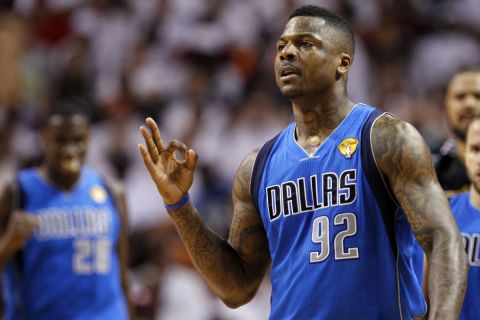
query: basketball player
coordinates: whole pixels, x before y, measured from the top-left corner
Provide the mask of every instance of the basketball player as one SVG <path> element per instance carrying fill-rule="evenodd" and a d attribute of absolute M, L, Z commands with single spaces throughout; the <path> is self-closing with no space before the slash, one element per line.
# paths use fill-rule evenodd
<path fill-rule="evenodd" d="M 470 184 L 464 162 L 463 156 L 464 154 L 466 130 L 475 113 L 480 112 L 480 68 L 467 68 L 455 74 L 452 78 L 448 86 L 445 98 L 445 103 L 447 114 L 447 119 L 454 137 L 445 141 L 438 153 L 433 156 L 435 166 L 439 181 L 442 187 L 450 193 L 456 193 L 468 190 Z"/>
<path fill-rule="evenodd" d="M 347 96 L 346 88 L 348 73 L 354 54 L 354 37 L 348 24 L 335 14 L 315 6 L 304 6 L 293 12 L 277 42 L 275 65 L 276 80 L 282 94 L 292 102 L 294 122 L 260 149 L 249 154 L 238 169 L 233 188 L 234 213 L 228 242 L 210 231 L 189 199 L 188 191 L 192 184 L 197 157 L 195 152 L 176 140 L 164 145 L 155 121 L 147 118 L 147 127 L 140 128 L 147 145 L 139 145 L 139 150 L 172 219 L 196 267 L 216 294 L 230 307 L 238 307 L 248 302 L 255 294 L 270 264 L 272 288 L 270 319 L 409 319 L 426 316 L 427 308 L 411 263 L 415 235 L 427 253 L 430 262 L 429 289 L 429 319 L 457 319 L 463 299 L 468 268 L 460 237 L 443 191 L 437 181 L 428 148 L 419 134 L 412 126 L 367 105 L 353 102 Z M 176 158 L 176 151 L 183 155 L 183 161 Z"/>
<path fill-rule="evenodd" d="M 463 306 L 459 319 L 464 320 L 475 320 L 480 318 L 480 305 L 477 300 L 480 294 L 480 253 L 478 249 L 480 245 L 480 118 L 475 118 L 471 123 L 467 132 L 465 148 L 465 163 L 469 177 L 471 182 L 469 192 L 465 192 L 452 197 L 450 201 L 452 211 L 462 235 L 463 241 L 469 260 L 470 267 L 468 277 L 468 283 Z"/>
<path fill-rule="evenodd" d="M 0 264 L 3 268 L 4 319 L 128 319 L 126 270 L 127 266 L 127 214 L 124 194 L 119 184 L 105 179 L 91 169 L 83 165 L 88 146 L 89 128 L 88 116 L 77 102 L 69 101 L 55 104 L 46 119 L 41 134 L 45 155 L 44 163 L 40 167 L 21 170 L 17 175 L 17 181 L 2 188 L 0 198 L 0 218 L 1 226 L 0 249 Z"/>

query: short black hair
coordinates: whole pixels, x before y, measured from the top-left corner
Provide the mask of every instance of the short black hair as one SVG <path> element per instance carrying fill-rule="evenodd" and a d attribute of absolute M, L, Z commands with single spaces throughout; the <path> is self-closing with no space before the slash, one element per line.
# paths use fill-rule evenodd
<path fill-rule="evenodd" d="M 354 34 L 349 23 L 344 19 L 338 15 L 331 11 L 322 7 L 317 6 L 313 5 L 307 5 L 296 8 L 289 17 L 288 20 L 298 16 L 317 17 L 324 19 L 329 25 L 333 27 L 338 31 L 342 41 L 344 42 L 349 50 L 351 50 L 351 54 L 354 55 L 355 49 L 355 41 Z"/>
<path fill-rule="evenodd" d="M 449 79 L 449 80 L 442 89 L 444 94 L 447 94 L 454 79 L 459 75 L 467 73 L 471 73 L 480 74 L 480 65 L 475 64 L 471 65 L 472 64 L 467 64 L 461 66 L 457 69 L 451 72 Z"/>
<path fill-rule="evenodd" d="M 86 100 L 78 97 L 73 97 L 75 98 L 70 98 L 55 100 L 50 103 L 50 106 L 47 111 L 42 118 L 41 127 L 47 126 L 49 119 L 55 116 L 68 117 L 72 117 L 78 115 L 85 117 L 90 123 L 91 120 L 92 108 Z"/>

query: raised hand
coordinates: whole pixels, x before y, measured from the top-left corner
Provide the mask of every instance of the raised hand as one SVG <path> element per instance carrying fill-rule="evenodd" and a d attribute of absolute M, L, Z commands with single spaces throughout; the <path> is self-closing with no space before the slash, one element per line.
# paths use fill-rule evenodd
<path fill-rule="evenodd" d="M 153 119 L 147 117 L 146 122 L 149 129 L 141 125 L 140 130 L 144 138 L 146 146 L 139 144 L 139 150 L 146 166 L 161 196 L 166 204 L 174 204 L 180 201 L 190 188 L 193 182 L 194 176 L 194 171 L 198 157 L 192 149 L 188 149 L 182 142 L 175 140 L 171 141 L 166 148 L 163 142 L 157 125 Z M 178 152 L 183 155 L 184 160 L 179 160 L 174 153 Z"/>
<path fill-rule="evenodd" d="M 27 214 L 17 211 L 15 211 L 11 216 L 5 232 L 5 237 L 7 241 L 13 250 L 14 251 L 20 250 L 31 236 L 37 227 L 39 222 L 37 217 L 32 215 Z"/>

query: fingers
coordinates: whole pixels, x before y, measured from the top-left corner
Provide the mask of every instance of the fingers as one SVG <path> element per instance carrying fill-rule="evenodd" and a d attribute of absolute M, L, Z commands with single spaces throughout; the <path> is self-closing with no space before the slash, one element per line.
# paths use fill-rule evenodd
<path fill-rule="evenodd" d="M 39 221 L 38 217 L 31 215 L 19 212 L 15 212 L 12 216 L 13 220 L 13 229 L 15 233 L 19 236 L 26 238 L 30 237 L 31 235 L 38 226 L 39 225 Z"/>
<path fill-rule="evenodd" d="M 187 152 L 187 154 L 185 162 L 185 166 L 189 169 L 193 171 L 195 168 L 198 158 L 198 156 L 193 149 L 189 149 Z"/>
<path fill-rule="evenodd" d="M 177 151 L 185 157 L 186 157 L 188 149 L 185 144 L 177 140 L 174 140 L 170 142 L 166 150 L 167 152 L 172 154 L 176 151 Z"/>
<path fill-rule="evenodd" d="M 174 140 L 169 143 L 169 144 L 166 150 L 170 157 L 175 160 L 179 163 L 185 165 L 188 169 L 193 170 L 195 167 L 197 159 L 198 158 L 196 154 L 192 149 L 188 149 L 186 145 L 178 140 Z M 176 150 L 177 151 L 182 155 L 184 159 L 183 160 L 179 160 L 175 155 Z"/>
<path fill-rule="evenodd" d="M 158 161 L 159 157 L 160 157 L 160 153 L 158 149 L 155 144 L 153 139 L 147 128 L 141 125 L 140 130 L 143 136 L 148 150 L 149 158 L 154 162 Z"/>
<path fill-rule="evenodd" d="M 12 215 L 14 218 L 14 220 L 17 225 L 25 225 L 23 226 L 34 228 L 38 226 L 39 222 L 39 221 L 38 217 L 30 214 L 22 213 L 21 211 L 17 211 Z"/>
<path fill-rule="evenodd" d="M 140 126 L 140 130 L 144 138 L 148 152 L 150 155 L 151 160 L 155 163 L 159 160 L 161 154 L 165 149 L 164 144 L 161 137 L 160 132 L 156 123 L 152 118 L 149 117 L 146 119 L 146 123 L 150 131 L 144 126 Z"/>
<path fill-rule="evenodd" d="M 149 118 L 146 119 L 146 122 L 149 127 L 152 134 L 153 141 L 160 154 L 165 148 L 164 149 L 164 144 L 161 137 L 160 132 L 157 125 L 153 119 L 149 117 Z"/>
<path fill-rule="evenodd" d="M 155 171 L 155 163 L 153 162 L 151 157 L 149 153 L 143 145 L 139 144 L 138 147 L 140 153 L 143 159 L 145 165 L 152 176 L 154 176 L 153 175 Z"/>
<path fill-rule="evenodd" d="M 146 144 L 146 148 L 142 145 L 138 144 L 139 151 L 141 154 L 145 165 L 152 174 L 155 169 L 155 165 L 160 158 L 162 152 L 166 152 L 167 157 L 181 164 L 184 164 L 189 170 L 194 170 L 198 157 L 192 149 L 188 149 L 185 144 L 177 140 L 170 141 L 166 149 L 157 125 L 153 119 L 149 117 L 145 120 L 148 127 L 143 126 L 139 128 L 144 138 Z M 184 158 L 183 160 L 178 159 L 175 154 L 175 152 L 179 152 Z"/>

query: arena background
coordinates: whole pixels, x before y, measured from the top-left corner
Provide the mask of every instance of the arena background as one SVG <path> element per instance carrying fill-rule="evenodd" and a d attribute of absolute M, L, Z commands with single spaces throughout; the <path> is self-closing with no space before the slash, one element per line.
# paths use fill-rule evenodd
<path fill-rule="evenodd" d="M 193 270 L 163 208 L 162 203 L 137 151 L 137 144 L 142 141 L 137 129 L 147 115 L 158 121 L 165 140 L 178 138 L 197 151 L 199 158 L 196 180 L 191 195 L 207 223 L 220 234 L 227 235 L 231 214 L 231 186 L 236 169 L 245 155 L 271 137 L 292 119 L 289 104 L 279 93 L 274 81 L 273 66 L 275 43 L 289 14 L 297 5 L 309 3 L 325 6 L 339 13 L 351 23 L 356 35 L 356 54 L 349 80 L 349 92 L 354 100 L 375 105 L 413 124 L 422 134 L 432 149 L 436 150 L 449 135 L 442 99 L 445 86 L 452 73 L 466 66 L 480 65 L 480 2 L 476 0 L 366 0 L 294 1 L 266 0 L 20 0 L 0 2 L 0 178 L 2 182 L 12 177 L 17 169 L 38 163 L 43 155 L 36 133 L 39 120 L 51 101 L 60 98 L 81 99 L 91 110 L 94 120 L 88 163 L 101 171 L 115 176 L 125 183 L 130 212 L 132 297 L 140 319 L 220 319 L 266 319 L 269 308 L 269 286 L 266 280 L 256 298 L 248 305 L 232 311 L 212 296 L 205 284 Z"/>

